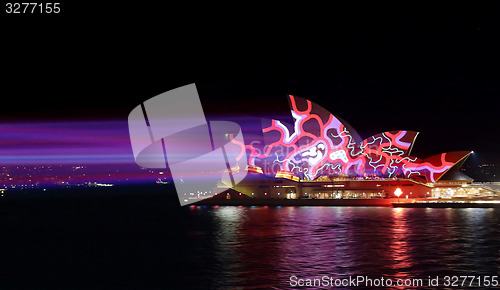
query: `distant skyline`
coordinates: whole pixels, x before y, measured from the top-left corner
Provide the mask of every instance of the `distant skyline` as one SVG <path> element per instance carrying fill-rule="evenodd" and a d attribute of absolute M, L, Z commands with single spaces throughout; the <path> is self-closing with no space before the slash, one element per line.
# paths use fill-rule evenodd
<path fill-rule="evenodd" d="M 108 182 L 118 184 L 128 183 L 155 182 L 159 177 L 163 181 L 170 180 L 168 170 L 155 169 L 151 171 L 143 169 L 135 163 L 131 148 L 127 121 L 122 119 L 114 120 L 69 120 L 26 122 L 18 121 L 0 124 L 0 132 L 3 136 L 2 145 L 0 149 L 0 165 L 3 169 L 0 176 L 4 183 L 14 185 L 39 183 L 44 184 L 54 184 L 68 181 L 75 185 L 84 182 Z M 491 154 L 475 151 L 465 164 L 466 172 L 474 178 L 484 181 L 495 181 L 499 179 L 495 175 L 500 165 L 499 160 L 488 158 Z M 261 125 L 259 117 L 266 117 L 257 111 L 255 116 L 234 115 L 229 112 L 225 115 L 210 113 L 211 108 L 206 116 L 212 119 L 232 120 L 241 125 L 244 131 L 259 130 Z M 280 118 L 278 106 L 274 116 L 281 120 L 287 120 L 286 112 Z M 435 148 L 429 147 L 429 154 L 433 155 L 443 153 Z M 422 158 L 427 157 L 414 149 L 411 155 Z M 425 140 L 435 132 L 422 132 Z M 494 164 L 491 168 L 479 168 L 480 164 Z M 443 147 L 449 146 L 453 148 L 453 144 L 444 142 Z M 415 146 L 422 140 L 416 139 Z M 478 174 L 484 171 L 490 175 Z M 354 128 L 363 133 L 362 128 Z"/>

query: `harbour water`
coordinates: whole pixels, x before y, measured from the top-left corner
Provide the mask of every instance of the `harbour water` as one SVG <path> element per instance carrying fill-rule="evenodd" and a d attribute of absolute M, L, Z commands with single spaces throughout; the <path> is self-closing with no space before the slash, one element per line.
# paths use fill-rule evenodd
<path fill-rule="evenodd" d="M 134 195 L 123 196 L 46 198 L 42 200 L 19 200 L 2 203 L 0 224 L 2 232 L 0 247 L 3 268 L 0 274 L 0 289 L 270 289 L 301 288 L 293 284 L 292 279 L 320 279 L 325 276 L 338 279 L 360 276 L 375 279 L 422 279 L 425 287 L 430 278 L 439 277 L 440 289 L 446 288 L 443 283 L 446 276 L 498 276 L 500 265 L 500 209 L 353 207 L 282 207 L 194 206 L 180 207 L 176 201 L 160 195 Z M 351 285 L 345 289 L 362 289 Z"/>

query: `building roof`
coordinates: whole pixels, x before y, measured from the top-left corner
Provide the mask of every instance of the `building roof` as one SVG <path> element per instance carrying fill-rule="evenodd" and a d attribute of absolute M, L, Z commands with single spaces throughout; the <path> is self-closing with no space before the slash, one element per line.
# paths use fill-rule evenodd
<path fill-rule="evenodd" d="M 459 162 L 460 166 L 469 155 L 470 151 L 462 151 L 443 153 L 424 159 L 418 158 L 410 155 L 412 147 L 418 132 L 404 130 L 379 133 L 363 140 L 359 136 L 350 126 L 321 106 L 306 99 L 289 95 L 289 102 L 294 124 L 288 124 L 279 120 L 272 120 L 262 129 L 264 142 L 255 142 L 245 139 L 245 146 L 241 149 L 246 151 L 248 158 L 248 164 L 253 167 L 262 169 L 263 174 L 274 177 L 278 174 L 282 175 L 287 172 L 303 180 L 313 180 L 323 176 L 367 176 L 393 178 L 408 178 L 430 182 L 436 182 Z"/>

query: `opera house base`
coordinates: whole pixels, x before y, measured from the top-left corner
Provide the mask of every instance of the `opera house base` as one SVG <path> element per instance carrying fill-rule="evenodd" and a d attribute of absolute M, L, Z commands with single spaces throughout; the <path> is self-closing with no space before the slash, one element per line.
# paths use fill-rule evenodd
<path fill-rule="evenodd" d="M 193 205 L 226 206 L 379 206 L 390 207 L 392 202 L 397 202 L 397 198 L 383 198 L 361 199 L 291 199 L 269 198 L 236 198 L 232 199 L 210 198 L 199 201 Z M 407 199 L 412 201 L 414 199 Z"/>
<path fill-rule="evenodd" d="M 443 199 L 439 198 L 399 198 L 377 198 L 333 199 L 316 199 L 304 198 L 300 199 L 272 198 L 255 198 L 244 196 L 245 197 L 228 199 L 220 198 L 210 198 L 201 200 L 193 204 L 196 206 L 283 206 L 365 206 L 415 208 L 500 208 L 500 198 L 496 197 L 490 198 L 447 198 Z"/>
<path fill-rule="evenodd" d="M 229 189 L 210 198 L 200 200 L 192 205 L 223 206 L 367 206 L 400 207 L 500 207 L 500 192 L 490 184 L 451 182 L 440 182 L 432 184 L 425 184 L 403 179 L 387 180 L 352 180 L 320 181 L 303 181 L 299 182 L 285 179 L 275 179 L 259 178 L 250 182 L 246 181 L 239 184 L 237 189 Z M 396 189 L 402 187 L 405 193 L 399 199 L 391 193 Z"/>
<path fill-rule="evenodd" d="M 500 208 L 500 199 L 458 199 L 438 200 L 434 199 L 432 200 L 417 200 L 410 202 L 393 202 L 392 205 L 394 207 L 409 208 Z"/>

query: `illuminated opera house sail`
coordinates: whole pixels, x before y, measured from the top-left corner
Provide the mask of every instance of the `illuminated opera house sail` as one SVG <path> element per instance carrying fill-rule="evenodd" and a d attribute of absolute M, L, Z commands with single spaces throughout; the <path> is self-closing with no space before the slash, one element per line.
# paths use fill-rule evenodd
<path fill-rule="evenodd" d="M 458 187 L 473 181 L 457 171 L 471 152 L 463 151 L 441 153 L 425 159 L 411 156 L 411 149 L 418 133 L 413 131 L 390 131 L 377 134 L 363 140 L 349 124 L 332 114 L 322 107 L 306 99 L 289 95 L 292 122 L 288 123 L 281 120 L 265 120 L 261 135 L 243 143 L 233 140 L 234 144 L 241 147 L 240 159 L 247 157 L 249 176 L 234 189 L 249 196 L 291 198 L 359 198 L 388 197 L 395 187 L 402 187 L 404 192 L 412 197 L 429 197 L 440 185 Z M 454 178 L 459 175 L 463 178 Z"/>

